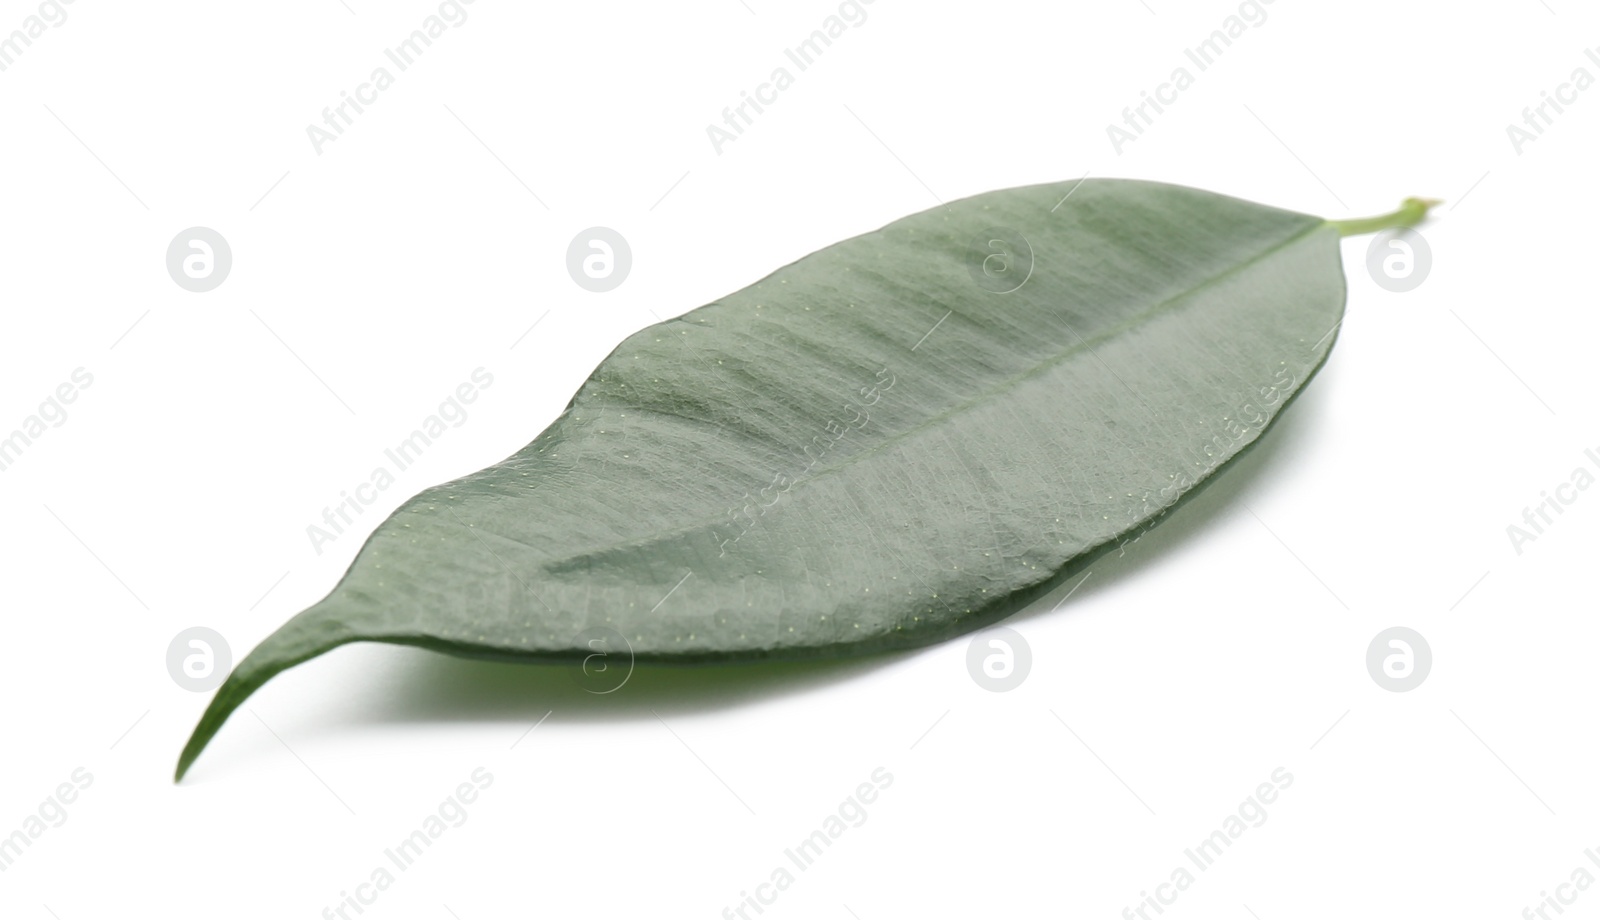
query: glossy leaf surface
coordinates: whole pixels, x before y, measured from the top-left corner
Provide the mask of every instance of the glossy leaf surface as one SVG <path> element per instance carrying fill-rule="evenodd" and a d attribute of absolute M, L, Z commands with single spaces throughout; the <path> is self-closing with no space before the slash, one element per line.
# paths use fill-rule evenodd
<path fill-rule="evenodd" d="M 544 661 L 580 659 L 596 630 L 616 630 L 640 660 L 708 661 L 855 654 L 926 644 L 978 628 L 1012 613 L 1163 513 L 1254 440 L 1326 358 L 1346 299 L 1336 227 L 1321 219 L 1181 187 L 1121 180 L 1087 180 L 996 191 L 934 208 L 816 252 L 723 299 L 630 336 L 593 372 L 561 416 L 515 456 L 411 498 L 374 532 L 334 591 L 257 646 L 219 690 L 179 762 L 180 777 L 231 712 L 257 687 L 286 668 L 351 641 L 396 642 L 463 656 Z"/>

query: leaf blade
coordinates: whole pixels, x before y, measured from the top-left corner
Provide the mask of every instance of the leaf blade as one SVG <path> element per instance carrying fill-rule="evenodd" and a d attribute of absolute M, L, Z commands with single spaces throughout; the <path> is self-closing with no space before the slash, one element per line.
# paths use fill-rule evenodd
<path fill-rule="evenodd" d="M 968 631 L 1014 611 L 1127 534 L 1152 523 L 1256 439 L 1327 357 L 1345 302 L 1336 228 L 1322 220 L 1180 187 L 1113 180 L 1087 180 L 991 192 L 903 219 L 812 254 L 721 300 L 628 337 L 595 371 L 560 418 L 517 454 L 482 471 L 419 493 L 377 529 L 330 597 L 297 616 L 243 661 L 212 702 L 179 762 L 180 777 L 237 704 L 281 670 L 347 641 L 412 644 L 465 656 L 552 662 L 586 654 L 575 638 L 587 628 L 619 628 L 640 659 L 684 662 L 856 654 L 924 644 Z M 1022 284 L 1003 293 L 973 270 L 990 226 L 1016 233 L 1031 257 Z M 1065 208 L 1050 210 L 1069 186 L 1077 189 Z"/>

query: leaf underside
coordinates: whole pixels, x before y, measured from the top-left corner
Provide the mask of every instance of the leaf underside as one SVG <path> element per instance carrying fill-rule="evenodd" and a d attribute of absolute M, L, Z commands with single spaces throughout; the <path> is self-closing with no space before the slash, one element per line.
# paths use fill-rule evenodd
<path fill-rule="evenodd" d="M 1254 440 L 1327 357 L 1346 297 L 1336 229 L 1322 219 L 1187 188 L 1126 180 L 1082 180 L 990 192 L 922 212 L 816 252 L 723 299 L 629 336 L 596 369 L 558 419 L 513 457 L 410 498 L 374 532 L 331 594 L 284 625 L 241 661 L 205 712 L 178 764 L 180 778 L 231 712 L 279 671 L 352 641 L 416 645 L 459 656 L 532 661 L 567 661 L 591 653 L 581 636 L 598 627 L 617 630 L 639 660 L 696 662 L 839 656 L 928 644 L 987 625 L 1024 607 L 1101 552 L 1150 524 Z"/>

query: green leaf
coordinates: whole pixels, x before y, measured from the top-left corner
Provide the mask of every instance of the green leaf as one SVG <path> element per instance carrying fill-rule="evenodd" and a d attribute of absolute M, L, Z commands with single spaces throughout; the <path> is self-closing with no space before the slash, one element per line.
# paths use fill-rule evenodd
<path fill-rule="evenodd" d="M 178 762 L 178 778 L 248 695 L 281 671 L 351 641 L 414 645 L 458 656 L 552 663 L 585 657 L 595 630 L 617 630 L 639 661 L 703 662 L 854 655 L 933 643 L 992 623 L 1042 596 L 1101 553 L 1149 526 L 1255 440 L 1327 358 L 1344 306 L 1340 235 L 1418 221 L 1430 203 L 1413 200 L 1393 216 L 1343 225 L 1188 188 L 1134 181 L 1084 180 L 991 192 L 932 209 L 816 252 L 723 299 L 630 336 L 593 372 L 558 419 L 513 457 L 411 498 L 374 532 L 332 593 L 282 626 L 241 661 L 211 702 Z"/>

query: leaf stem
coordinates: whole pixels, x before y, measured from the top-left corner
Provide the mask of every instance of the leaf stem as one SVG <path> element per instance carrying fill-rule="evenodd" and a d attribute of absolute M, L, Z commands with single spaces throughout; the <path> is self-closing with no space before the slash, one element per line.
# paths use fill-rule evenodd
<path fill-rule="evenodd" d="M 1389 229 L 1409 227 L 1421 222 L 1432 207 L 1442 203 L 1439 199 L 1411 197 L 1406 199 L 1398 209 L 1388 214 L 1365 218 L 1329 221 L 1344 236 L 1362 234 Z"/>

